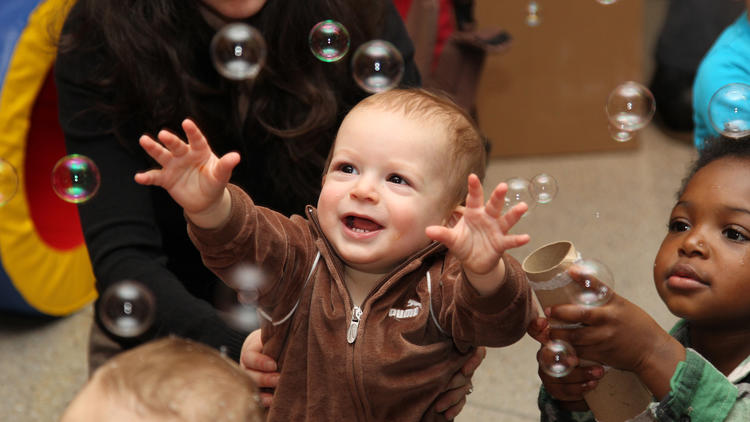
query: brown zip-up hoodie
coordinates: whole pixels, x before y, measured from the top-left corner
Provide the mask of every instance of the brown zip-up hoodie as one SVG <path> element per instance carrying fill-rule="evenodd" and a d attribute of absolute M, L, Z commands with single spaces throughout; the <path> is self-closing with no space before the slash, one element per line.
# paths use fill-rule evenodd
<path fill-rule="evenodd" d="M 205 264 L 228 283 L 233 265 L 240 263 L 255 263 L 263 269 L 268 280 L 259 297 L 259 306 L 273 319 L 262 326 L 264 352 L 278 361 L 281 377 L 267 421 L 438 421 L 446 418 L 429 408 L 477 345 L 497 347 L 510 345 L 522 337 L 530 320 L 536 315 L 529 286 L 518 262 L 505 254 L 506 278 L 498 292 L 490 296 L 479 296 L 465 278 L 459 262 L 440 243 L 433 243 L 411 256 L 384 278 L 366 297 L 360 309 L 353 304 L 343 281 L 343 263 L 321 232 L 314 207 L 307 206 L 307 219 L 300 216 L 286 217 L 271 210 L 255 206 L 249 197 L 237 187 L 230 185 L 232 209 L 229 221 L 219 229 L 205 230 L 188 223 L 190 237 L 201 252 Z M 313 268 L 318 252 L 321 260 Z"/>

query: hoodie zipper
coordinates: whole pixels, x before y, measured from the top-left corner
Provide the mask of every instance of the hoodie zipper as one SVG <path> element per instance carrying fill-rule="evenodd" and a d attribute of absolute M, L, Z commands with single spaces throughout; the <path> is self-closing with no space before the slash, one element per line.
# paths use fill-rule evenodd
<path fill-rule="evenodd" d="M 352 310 L 352 316 L 349 327 L 347 331 L 347 340 L 349 344 L 353 344 L 356 339 L 358 331 L 359 322 L 362 315 L 362 311 L 359 307 L 355 305 Z"/>

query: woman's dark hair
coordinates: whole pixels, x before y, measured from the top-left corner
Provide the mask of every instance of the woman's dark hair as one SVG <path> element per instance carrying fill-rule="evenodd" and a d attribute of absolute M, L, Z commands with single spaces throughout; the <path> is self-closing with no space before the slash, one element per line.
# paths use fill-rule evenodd
<path fill-rule="evenodd" d="M 339 122 L 345 113 L 365 95 L 354 83 L 349 74 L 348 59 L 335 63 L 322 63 L 313 56 L 307 44 L 308 31 L 319 21 L 333 19 L 343 23 L 349 31 L 351 40 L 350 53 L 367 40 L 378 37 L 383 15 L 383 2 L 368 0 L 306 0 L 290 1 L 268 0 L 259 13 L 245 21 L 263 33 L 268 49 L 266 65 L 253 83 L 224 80 L 214 69 L 210 57 L 209 44 L 216 30 L 208 25 L 201 13 L 201 0 L 78 0 L 71 11 L 60 41 L 60 54 L 93 55 L 80 62 L 97 67 L 85 72 L 106 96 L 97 107 L 97 113 L 104 112 L 120 142 L 136 150 L 138 136 L 143 133 L 155 133 L 164 127 L 181 135 L 180 122 L 186 117 L 193 118 L 206 135 L 217 154 L 238 149 L 246 166 L 264 166 L 282 180 L 278 181 L 291 194 L 310 200 L 315 199 L 319 185 L 319 175 Z M 250 99 L 247 113 L 241 114 L 240 93 L 244 91 Z"/>
<path fill-rule="evenodd" d="M 681 197 L 687 185 L 692 178 L 699 170 L 712 162 L 722 158 L 735 158 L 745 160 L 750 160 L 750 137 L 735 139 L 720 136 L 707 139 L 703 143 L 698 156 L 694 162 L 690 165 L 687 176 L 683 180 L 677 195 L 678 198 Z"/>

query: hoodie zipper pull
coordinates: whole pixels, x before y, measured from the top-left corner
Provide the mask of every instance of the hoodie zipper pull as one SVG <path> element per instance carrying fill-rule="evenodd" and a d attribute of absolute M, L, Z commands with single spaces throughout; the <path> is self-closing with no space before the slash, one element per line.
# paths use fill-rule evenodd
<path fill-rule="evenodd" d="M 354 306 L 352 313 L 352 318 L 347 333 L 347 340 L 349 344 L 353 344 L 356 340 L 359 323 L 360 318 L 362 314 L 362 310 L 358 306 Z"/>

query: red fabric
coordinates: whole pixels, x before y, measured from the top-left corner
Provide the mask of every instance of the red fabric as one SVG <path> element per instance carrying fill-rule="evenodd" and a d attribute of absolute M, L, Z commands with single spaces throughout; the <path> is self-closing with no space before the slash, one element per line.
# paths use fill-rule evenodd
<path fill-rule="evenodd" d="M 32 220 L 42 240 L 51 247 L 60 250 L 70 250 L 84 243 L 77 207 L 60 199 L 53 191 L 51 183 L 52 170 L 56 162 L 66 154 L 64 138 L 58 119 L 57 93 L 52 70 L 50 70 L 32 108 L 28 138 L 26 142 L 25 171 L 26 194 Z"/>
<path fill-rule="evenodd" d="M 454 9 L 453 0 L 440 0 L 438 20 L 436 41 L 433 56 L 433 66 L 432 70 L 434 71 L 446 42 L 455 29 Z"/>
<path fill-rule="evenodd" d="M 454 9 L 453 0 L 440 0 L 439 7 L 438 21 L 436 39 L 433 55 L 432 71 L 437 66 L 439 58 L 446 42 L 455 29 Z M 398 12 L 404 21 L 406 22 L 413 0 L 393 0 Z"/>
<path fill-rule="evenodd" d="M 393 0 L 394 4 L 396 7 L 402 19 L 402 20 L 406 21 L 411 4 L 413 0 Z"/>

